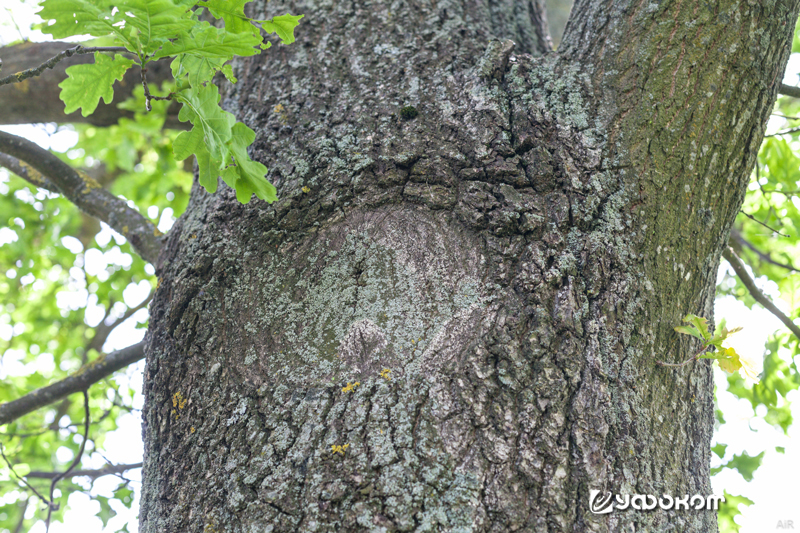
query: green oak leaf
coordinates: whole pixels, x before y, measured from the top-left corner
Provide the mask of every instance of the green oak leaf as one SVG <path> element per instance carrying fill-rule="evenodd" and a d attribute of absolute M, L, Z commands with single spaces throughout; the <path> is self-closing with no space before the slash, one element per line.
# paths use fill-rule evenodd
<path fill-rule="evenodd" d="M 222 173 L 223 180 L 230 186 L 236 190 L 237 198 L 240 202 L 245 204 L 249 202 L 253 193 L 259 198 L 271 203 L 277 199 L 276 188 L 265 179 L 268 168 L 260 163 L 252 160 L 247 153 L 247 147 L 251 145 L 255 138 L 255 132 L 244 124 L 238 122 L 233 128 L 233 133 L 230 145 L 231 151 L 235 160 L 235 166 L 228 167 Z"/>
<path fill-rule="evenodd" d="M 217 191 L 217 181 L 219 169 L 222 165 L 221 160 L 212 160 L 211 156 L 203 139 L 202 128 L 195 127 L 192 131 L 180 133 L 173 143 L 173 152 L 176 160 L 182 160 L 194 154 L 198 163 L 198 176 L 200 185 L 204 187 L 208 192 L 213 193 Z"/>
<path fill-rule="evenodd" d="M 200 128 L 203 136 L 203 141 L 211 156 L 211 160 L 219 162 L 219 170 L 224 167 L 223 159 L 227 151 L 226 145 L 232 136 L 231 128 L 236 121 L 233 115 L 221 109 L 218 104 L 220 97 L 217 87 L 211 83 L 204 86 L 190 88 L 177 93 L 174 98 L 184 104 L 179 114 L 179 121 L 191 121 L 195 129 Z M 177 138 L 176 142 L 183 137 L 182 141 L 188 145 L 196 145 L 197 137 L 193 137 L 194 141 L 190 143 L 184 135 L 192 132 L 184 132 Z"/>
<path fill-rule="evenodd" d="M 707 340 L 711 338 L 711 336 L 708 330 L 707 319 L 691 314 L 687 314 L 682 321 L 692 324 L 699 332 L 702 336 L 703 339 Z"/>
<path fill-rule="evenodd" d="M 733 348 L 722 348 L 720 357 L 716 358 L 721 369 L 729 373 L 737 372 L 742 366 L 739 356 Z"/>
<path fill-rule="evenodd" d="M 304 15 L 295 16 L 288 14 L 275 17 L 269 20 L 260 20 L 254 21 L 261 24 L 262 28 L 269 33 L 276 33 L 281 39 L 284 44 L 292 44 L 295 40 L 294 33 L 294 29 L 299 23 L 299 21 Z"/>
<path fill-rule="evenodd" d="M 155 59 L 182 54 L 194 55 L 209 58 L 229 60 L 235 55 L 248 56 L 259 53 L 258 47 L 262 42 L 259 36 L 246 33 L 233 34 L 205 23 L 198 26 L 190 33 L 183 32 L 174 42 L 168 42 L 152 57 Z"/>
<path fill-rule="evenodd" d="M 673 329 L 679 333 L 687 334 L 695 337 L 701 340 L 704 340 L 698 331 L 694 327 L 686 326 L 678 326 Z"/>
<path fill-rule="evenodd" d="M 230 65 L 225 65 L 225 59 L 219 58 L 210 58 L 201 56 L 186 54 L 180 54 L 172 61 L 171 66 L 173 77 L 177 79 L 187 75 L 191 86 L 195 87 L 199 86 L 208 81 L 212 81 L 214 74 L 218 71 L 222 71 L 230 83 L 236 83 L 237 79 L 233 75 L 232 69 Z"/>
<path fill-rule="evenodd" d="M 197 23 L 191 19 L 191 13 L 185 5 L 177 5 L 171 0 L 124 0 L 114 5 L 118 10 L 114 18 L 115 22 L 124 21 L 124 31 L 130 35 L 135 29 L 136 36 L 141 44 L 143 54 L 149 54 L 157 49 L 169 39 L 178 38 L 193 28 Z"/>
<path fill-rule="evenodd" d="M 118 55 L 113 58 L 101 53 L 95 53 L 95 64 L 85 64 L 70 66 L 66 70 L 68 77 L 58 85 L 61 89 L 60 98 L 65 104 L 65 113 L 69 114 L 81 107 L 84 118 L 94 112 L 102 97 L 107 105 L 113 100 L 113 84 L 115 80 L 121 80 L 126 71 L 133 65 L 134 61 Z"/>
<path fill-rule="evenodd" d="M 113 26 L 114 22 L 112 15 L 112 5 L 108 2 L 101 0 L 43 0 L 42 9 L 36 14 L 45 21 L 41 26 L 41 31 L 58 39 L 79 35 L 105 36 L 112 33 L 125 40 L 125 45 L 129 44 L 126 38 L 118 32 L 118 28 Z"/>
<path fill-rule="evenodd" d="M 204 7 L 209 10 L 214 17 L 223 19 L 225 23 L 225 28 L 228 32 L 235 33 L 252 33 L 259 36 L 259 28 L 250 22 L 250 18 L 245 15 L 243 6 L 252 0 L 206 0 L 196 4 L 200 7 Z"/>

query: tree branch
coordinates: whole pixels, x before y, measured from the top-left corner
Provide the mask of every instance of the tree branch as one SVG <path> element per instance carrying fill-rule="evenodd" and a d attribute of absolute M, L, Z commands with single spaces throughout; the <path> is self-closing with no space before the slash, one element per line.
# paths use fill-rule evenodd
<path fill-rule="evenodd" d="M 62 60 L 74 55 L 91 54 L 95 52 L 109 52 L 126 53 L 131 54 L 123 47 L 84 47 L 80 45 L 63 51 L 44 62 L 36 67 L 24 70 L 0 79 L 0 86 L 12 83 L 18 83 L 30 78 L 38 76 L 46 69 L 51 69 Z"/>
<path fill-rule="evenodd" d="M 64 103 L 59 99 L 60 89 L 59 85 L 67 76 L 65 70 L 69 65 L 93 63 L 93 56 L 76 54 L 68 60 L 59 62 L 51 69 L 45 69 L 38 78 L 0 86 L 0 124 L 59 123 L 89 123 L 98 126 L 110 126 L 116 124 L 121 117 L 133 118 L 134 112 L 117 108 L 116 103 L 129 97 L 140 82 L 138 69 L 130 69 L 121 80 L 114 83 L 115 102 L 106 105 L 101 99 L 95 112 L 84 118 L 79 110 L 68 115 L 64 114 Z M 66 50 L 75 48 L 77 43 L 54 42 L 36 43 L 28 42 L 0 48 L 4 72 L 18 72 L 34 69 Z M 148 64 L 148 82 L 159 87 L 162 82 L 172 79 L 169 60 L 160 60 Z M 175 104 L 168 109 L 165 127 L 176 129 L 186 129 L 188 124 L 178 121 L 179 104 Z"/>
<path fill-rule="evenodd" d="M 144 342 L 134 345 L 98 358 L 62 380 L 32 392 L 18 399 L 0 405 L 0 425 L 7 424 L 22 416 L 74 393 L 84 391 L 93 384 L 144 357 Z"/>
<path fill-rule="evenodd" d="M 800 272 L 800 270 L 796 269 L 790 264 L 786 264 L 773 260 L 769 254 L 764 253 L 759 250 L 742 236 L 739 232 L 735 230 L 731 232 L 731 237 L 739 244 L 746 247 L 755 253 L 762 261 L 795 272 Z"/>
<path fill-rule="evenodd" d="M 778 230 L 755 218 L 754 216 L 747 213 L 740 209 L 741 214 L 766 228 L 783 237 L 789 237 L 789 235 L 782 233 Z"/>
<path fill-rule="evenodd" d="M 101 187 L 96 181 L 85 175 L 81 175 L 77 171 L 48 151 L 28 140 L 5 132 L 0 131 L 0 151 L 19 160 L 19 165 L 32 167 L 39 175 L 34 175 L 29 171 L 20 176 L 37 186 L 44 187 L 43 175 L 56 187 L 56 192 L 60 193 L 88 214 L 102 221 L 129 240 L 134 250 L 145 260 L 155 264 L 164 238 L 153 224 L 132 208 L 124 201 Z"/>
<path fill-rule="evenodd" d="M 106 325 L 104 319 L 95 329 L 95 335 L 91 340 L 86 351 L 94 349 L 100 352 L 108 337 L 113 330 L 132 316 L 138 311 L 147 307 L 152 299 L 153 293 L 152 291 L 145 300 L 136 306 L 130 308 L 119 318 L 109 325 Z M 112 309 L 110 305 L 109 311 Z"/>
<path fill-rule="evenodd" d="M 796 98 L 800 98 L 800 87 L 792 86 L 785 84 L 781 83 L 779 89 L 779 94 Z"/>
<path fill-rule="evenodd" d="M 110 464 L 99 469 L 79 470 L 74 470 L 69 473 L 69 477 L 88 477 L 93 480 L 108 475 L 112 475 L 121 473 L 141 467 L 142 462 L 131 464 L 120 464 L 116 465 Z M 25 477 L 29 479 L 33 478 L 40 479 L 52 479 L 62 474 L 58 472 L 30 471 Z"/>
<path fill-rule="evenodd" d="M 748 274 L 743 263 L 731 248 L 725 247 L 722 254 L 734 270 L 751 295 L 755 300 L 779 319 L 800 341 L 800 328 L 765 296 L 755 284 L 754 280 Z"/>
<path fill-rule="evenodd" d="M 85 450 L 86 442 L 87 443 L 90 424 L 90 419 L 89 396 L 87 390 L 83 390 L 85 419 L 84 422 L 84 435 L 79 449 L 73 461 L 67 469 L 67 470 L 61 473 L 57 473 L 51 480 L 50 493 L 50 503 L 48 507 L 48 512 L 46 520 L 46 533 L 49 533 L 49 529 L 52 513 L 60 508 L 60 504 L 55 504 L 55 488 L 58 482 L 69 474 L 79 463 Z"/>

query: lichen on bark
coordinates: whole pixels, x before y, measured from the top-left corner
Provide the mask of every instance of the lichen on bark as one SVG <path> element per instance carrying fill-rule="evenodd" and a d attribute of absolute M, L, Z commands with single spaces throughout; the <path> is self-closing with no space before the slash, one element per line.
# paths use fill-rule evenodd
<path fill-rule="evenodd" d="M 758 63 L 761 80 L 774 80 L 786 63 L 796 1 L 775 4 L 786 12 L 731 1 L 708 4 L 742 30 L 723 33 L 723 24 L 692 3 L 662 2 L 653 9 L 617 0 L 577 2 L 559 54 L 537 50 L 531 26 L 519 21 L 520 2 L 372 2 L 368 5 L 329 2 L 255 3 L 256 19 L 280 12 L 308 12 L 295 44 L 234 64 L 240 84 L 225 89 L 223 104 L 258 132 L 252 156 L 270 167 L 281 201 L 240 205 L 225 186 L 212 196 L 195 186 L 189 208 L 171 233 L 158 267 L 161 283 L 151 310 L 145 390 L 145 459 L 141 519 L 142 531 L 714 531 L 714 512 L 660 510 L 594 516 L 587 507 L 590 488 L 626 494 L 708 494 L 709 443 L 713 414 L 713 385 L 707 360 L 679 372 L 655 366 L 657 360 L 685 358 L 693 346 L 671 330 L 686 312 L 710 316 L 718 256 L 745 189 L 746 176 L 777 88 L 748 89 L 748 99 L 734 97 L 729 70 Z M 169 399 L 178 392 L 188 399 L 178 418 Z M 419 111 L 412 120 L 400 114 L 407 105 Z M 708 46 L 691 50 L 692 38 Z"/>

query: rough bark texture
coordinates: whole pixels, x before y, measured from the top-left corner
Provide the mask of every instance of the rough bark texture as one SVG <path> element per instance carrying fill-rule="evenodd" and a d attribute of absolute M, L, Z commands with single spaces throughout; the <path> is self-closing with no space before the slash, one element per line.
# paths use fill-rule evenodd
<path fill-rule="evenodd" d="M 655 362 L 685 360 L 698 346 L 672 330 L 688 312 L 711 317 L 718 260 L 743 194 L 786 61 L 799 2 L 578 1 L 558 54 L 539 55 L 530 2 L 441 0 L 434 2 L 255 2 L 257 19 L 284 12 L 305 13 L 297 43 L 236 63 L 237 86 L 228 89 L 223 104 L 258 132 L 253 156 L 267 164 L 282 200 L 240 205 L 227 187 L 212 196 L 195 187 L 188 210 L 172 231 L 157 268 L 161 283 L 153 303 L 147 344 L 144 482 L 140 517 L 142 532 L 193 531 L 715 532 L 714 511 L 629 511 L 594 516 L 588 509 L 588 490 L 678 496 L 709 493 L 709 441 L 713 427 L 713 386 L 709 360 L 677 370 L 658 367 Z"/>

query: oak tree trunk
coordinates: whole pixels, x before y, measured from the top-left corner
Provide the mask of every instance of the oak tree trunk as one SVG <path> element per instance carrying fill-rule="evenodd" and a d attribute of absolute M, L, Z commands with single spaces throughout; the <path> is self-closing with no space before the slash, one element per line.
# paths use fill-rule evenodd
<path fill-rule="evenodd" d="M 624 494 L 708 495 L 714 403 L 710 360 L 671 370 L 655 363 L 684 361 L 699 345 L 672 330 L 687 312 L 711 318 L 719 256 L 742 200 L 789 52 L 799 0 L 707 1 L 578 0 L 557 53 L 550 53 L 540 3 L 508 0 L 335 1 L 255 2 L 252 16 L 261 19 L 287 12 L 305 14 L 296 42 L 235 63 L 239 83 L 223 93 L 223 105 L 258 133 L 252 156 L 266 164 L 282 199 L 271 205 L 256 200 L 241 206 L 227 187 L 212 195 L 195 186 L 188 209 L 173 229 L 158 265 L 159 280 L 147 340 L 144 482 L 140 516 L 142 532 L 352 532 L 356 531 L 541 532 L 716 532 L 716 515 L 708 510 L 623 511 L 593 516 L 587 502 L 592 489 Z"/>

